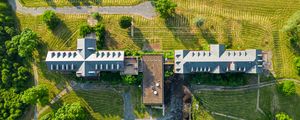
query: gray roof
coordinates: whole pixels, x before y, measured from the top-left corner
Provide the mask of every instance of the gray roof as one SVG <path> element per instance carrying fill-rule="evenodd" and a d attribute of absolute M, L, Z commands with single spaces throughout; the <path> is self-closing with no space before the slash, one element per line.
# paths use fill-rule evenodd
<path fill-rule="evenodd" d="M 46 63 L 49 69 L 49 70 L 62 71 L 76 71 L 77 76 L 83 77 L 88 76 L 95 76 L 101 71 L 122 71 L 124 67 L 124 51 L 96 51 L 96 39 L 92 38 L 84 38 L 82 39 L 78 39 L 77 44 L 77 51 L 48 51 L 48 53 L 46 59 Z"/>
<path fill-rule="evenodd" d="M 235 72 L 254 73 L 258 73 L 262 72 L 262 51 L 260 50 L 253 49 L 249 49 L 241 51 L 237 51 L 225 50 L 225 45 L 213 44 L 211 45 L 210 46 L 210 51 L 198 51 L 180 50 L 176 50 L 175 53 L 175 61 L 174 65 L 175 69 L 175 73 L 179 73 L 183 74 L 186 73 L 203 72 L 216 73 Z"/>

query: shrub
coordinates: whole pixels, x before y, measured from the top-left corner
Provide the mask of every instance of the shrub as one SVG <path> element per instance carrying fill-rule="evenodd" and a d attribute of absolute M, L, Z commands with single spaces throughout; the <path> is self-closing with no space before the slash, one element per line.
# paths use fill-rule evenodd
<path fill-rule="evenodd" d="M 194 20 L 194 24 L 198 27 L 200 27 L 204 24 L 205 20 L 204 18 L 197 18 Z"/>
<path fill-rule="evenodd" d="M 97 20 L 101 20 L 101 17 L 99 13 L 98 12 L 94 12 L 93 14 L 92 12 L 92 17 Z"/>
<path fill-rule="evenodd" d="M 277 114 L 276 114 L 275 118 L 276 116 L 276 120 L 292 120 L 292 118 L 290 118 L 290 116 L 282 112 Z"/>
<path fill-rule="evenodd" d="M 80 36 L 83 37 L 84 37 L 88 34 L 92 33 L 93 32 L 93 28 L 86 24 L 84 24 L 80 26 Z"/>
<path fill-rule="evenodd" d="M 94 28 L 95 34 L 96 32 L 97 40 L 97 49 L 102 49 L 104 47 L 105 43 L 105 35 L 106 31 L 105 33 L 105 27 L 103 23 L 98 23 Z"/>
<path fill-rule="evenodd" d="M 294 63 L 297 69 L 299 75 L 300 71 L 300 57 L 296 57 L 294 60 Z"/>
<path fill-rule="evenodd" d="M 46 10 L 42 16 L 43 21 L 45 22 L 49 29 L 53 29 L 58 25 L 60 21 L 58 17 L 56 15 L 54 11 L 48 10 L 47 11 Z"/>
<path fill-rule="evenodd" d="M 136 76 L 130 75 L 125 75 L 127 76 L 122 76 L 122 80 L 124 84 L 133 85 L 140 85 L 143 78 L 143 76 L 141 75 Z"/>
<path fill-rule="evenodd" d="M 278 85 L 277 86 L 278 89 L 280 93 L 284 94 L 284 95 L 288 96 L 292 95 L 296 93 L 296 90 L 295 85 L 293 81 L 284 81 L 284 82 Z"/>
<path fill-rule="evenodd" d="M 132 24 L 131 25 L 132 18 L 128 16 L 122 16 L 119 22 L 120 27 L 124 29 L 129 28 Z"/>
<path fill-rule="evenodd" d="M 164 18 L 166 18 L 170 16 L 174 16 L 175 14 L 175 9 L 177 6 L 178 5 L 174 3 L 169 0 L 159 0 L 155 1 L 156 12 L 157 11 L 159 12 L 161 17 Z"/>

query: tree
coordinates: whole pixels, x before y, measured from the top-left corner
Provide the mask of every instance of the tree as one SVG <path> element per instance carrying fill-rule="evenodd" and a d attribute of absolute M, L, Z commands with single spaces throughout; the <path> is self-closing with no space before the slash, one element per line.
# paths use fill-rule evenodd
<path fill-rule="evenodd" d="M 131 25 L 132 18 L 128 16 L 122 16 L 120 19 L 119 23 L 120 27 L 124 29 L 129 28 L 132 24 Z"/>
<path fill-rule="evenodd" d="M 295 85 L 293 81 L 284 81 L 284 82 L 280 84 L 277 86 L 280 93 L 284 94 L 284 95 L 288 96 L 292 95 L 296 93 L 296 90 Z"/>
<path fill-rule="evenodd" d="M 290 41 L 293 47 L 300 47 L 299 34 L 298 34 L 300 30 L 300 11 L 295 12 L 291 17 L 290 17 L 286 23 L 287 24 L 283 26 L 282 30 L 287 34 L 289 38 L 288 38 Z"/>
<path fill-rule="evenodd" d="M 161 17 L 164 18 L 171 17 L 169 16 L 174 16 L 175 14 L 175 9 L 177 6 L 178 5 L 169 0 L 157 0 L 155 3 L 156 11 L 158 11 L 159 12 Z"/>
<path fill-rule="evenodd" d="M 29 29 L 25 29 L 21 34 L 13 37 L 11 41 L 7 41 L 6 44 L 7 52 L 9 55 L 17 52 L 19 56 L 24 57 L 31 57 L 33 51 L 36 47 L 38 44 L 38 38 L 37 34 L 33 32 L 33 31 Z"/>
<path fill-rule="evenodd" d="M 56 27 L 60 22 L 59 18 L 57 16 L 54 11 L 48 10 L 44 12 L 42 16 L 43 21 L 45 22 L 49 29 L 53 29 L 56 28 Z"/>
<path fill-rule="evenodd" d="M 24 91 L 24 92 L 21 98 L 24 103 L 29 104 L 33 104 L 40 103 L 41 105 L 45 105 L 49 100 L 49 92 L 48 88 L 44 85 L 37 85 L 39 86 L 35 86 Z"/>
<path fill-rule="evenodd" d="M 1 89 L 0 90 L 0 119 L 7 120 L 12 120 L 16 119 L 22 115 L 22 113 L 23 105 L 20 99 L 20 95 L 15 93 L 14 92 L 10 90 L 8 91 Z"/>
<path fill-rule="evenodd" d="M 93 28 L 91 27 L 87 24 L 82 24 L 80 27 L 80 36 L 84 37 L 88 34 L 92 33 L 93 32 Z"/>
<path fill-rule="evenodd" d="M 8 84 L 9 80 L 10 82 L 11 76 L 11 75 L 8 69 L 4 69 L 1 71 L 2 79 L 2 83 L 4 84 Z"/>
<path fill-rule="evenodd" d="M 103 23 L 99 23 L 95 26 L 94 30 L 96 34 L 97 38 L 97 49 L 102 49 L 104 47 L 105 43 L 105 35 L 106 31 L 105 33 L 105 27 Z"/>
<path fill-rule="evenodd" d="M 81 106 L 80 103 L 76 103 L 78 102 L 70 104 L 65 104 L 54 113 L 49 113 L 45 115 L 40 119 L 44 120 L 84 120 L 86 115 L 84 110 Z"/>
<path fill-rule="evenodd" d="M 276 120 L 292 120 L 292 118 L 290 118 L 290 116 L 282 112 L 277 114 L 276 114 L 275 118 L 276 116 Z"/>
<path fill-rule="evenodd" d="M 18 89 L 20 85 L 21 86 L 29 79 L 30 73 L 28 69 L 29 68 L 27 68 L 23 66 L 16 65 L 14 64 L 15 69 L 17 69 L 17 73 L 13 73 L 13 82 L 17 85 Z"/>

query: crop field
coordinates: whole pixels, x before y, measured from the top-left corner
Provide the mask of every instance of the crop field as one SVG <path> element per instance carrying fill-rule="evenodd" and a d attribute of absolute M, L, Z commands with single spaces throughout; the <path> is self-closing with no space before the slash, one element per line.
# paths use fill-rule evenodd
<path fill-rule="evenodd" d="M 145 0 L 19 0 L 24 6 L 31 7 L 52 6 L 50 7 L 68 6 L 77 6 L 82 5 L 89 6 L 93 5 L 98 6 L 121 6 L 136 5 L 142 2 L 147 1 Z"/>
<path fill-rule="evenodd" d="M 260 89 L 260 108 L 263 110 L 264 114 L 263 114 L 256 110 L 256 106 L 257 90 L 238 91 L 222 92 L 216 92 L 204 91 L 198 92 L 194 94 L 202 104 L 202 107 L 211 112 L 216 112 L 228 115 L 246 119 L 268 119 L 272 114 L 272 116 L 278 112 L 286 112 L 295 119 L 300 117 L 299 111 L 300 89 L 300 85 L 297 85 L 297 94 L 289 97 L 284 96 L 278 93 L 277 92 L 275 86 L 265 87 Z M 220 116 L 212 115 L 216 119 L 224 119 L 224 117 Z"/>

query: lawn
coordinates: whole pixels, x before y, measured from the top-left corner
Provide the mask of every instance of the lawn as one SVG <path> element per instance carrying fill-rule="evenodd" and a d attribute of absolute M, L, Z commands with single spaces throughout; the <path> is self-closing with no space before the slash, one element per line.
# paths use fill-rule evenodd
<path fill-rule="evenodd" d="M 69 103 L 80 102 L 83 107 L 84 107 L 88 114 L 88 118 L 90 119 L 105 120 L 119 120 L 124 117 L 123 116 L 123 101 L 122 96 L 120 93 L 110 89 L 102 89 L 100 90 L 87 90 L 89 91 L 82 90 L 78 90 L 72 91 L 68 94 L 62 97 L 56 104 L 52 105 L 52 108 L 51 108 L 45 112 L 47 112 L 51 111 L 51 110 L 59 108 L 63 103 Z"/>
<path fill-rule="evenodd" d="M 292 96 L 287 97 L 277 93 L 275 86 L 264 87 L 260 89 L 260 107 L 266 115 L 264 115 L 256 110 L 256 104 L 257 90 L 238 91 L 217 92 L 205 91 L 194 93 L 197 99 L 202 103 L 202 107 L 206 110 L 212 112 L 216 112 L 225 114 L 246 119 L 268 119 L 272 116 L 279 112 L 286 112 L 295 119 L 300 117 L 300 103 L 299 105 L 300 97 L 300 85 L 296 85 L 297 87 L 297 94 Z M 226 119 L 220 116 L 212 115 L 214 119 Z"/>
<path fill-rule="evenodd" d="M 91 6 L 89 5 L 104 6 L 123 6 L 136 5 L 145 1 L 147 0 L 19 0 L 24 6 L 31 7 L 49 6 L 53 7 L 70 6 L 75 6 L 84 5 Z"/>

